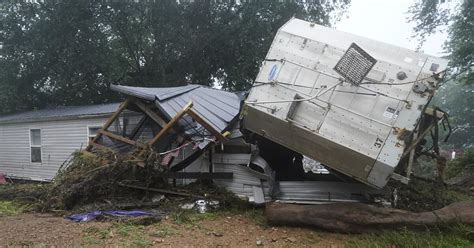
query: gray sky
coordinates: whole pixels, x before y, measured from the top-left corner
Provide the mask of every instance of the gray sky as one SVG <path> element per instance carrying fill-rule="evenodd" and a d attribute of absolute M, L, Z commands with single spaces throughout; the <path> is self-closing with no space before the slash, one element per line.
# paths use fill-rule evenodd
<path fill-rule="evenodd" d="M 414 4 L 415 0 L 353 0 L 347 14 L 348 17 L 344 17 L 335 25 L 336 29 L 366 37 L 376 40 L 415 50 L 418 44 L 416 38 L 411 38 L 412 32 L 413 24 L 407 22 L 406 18 L 410 15 L 407 12 L 409 7 Z M 425 43 L 421 50 L 428 54 L 438 56 L 443 55 L 443 51 L 442 46 L 447 36 L 446 32 L 431 35 Z"/>

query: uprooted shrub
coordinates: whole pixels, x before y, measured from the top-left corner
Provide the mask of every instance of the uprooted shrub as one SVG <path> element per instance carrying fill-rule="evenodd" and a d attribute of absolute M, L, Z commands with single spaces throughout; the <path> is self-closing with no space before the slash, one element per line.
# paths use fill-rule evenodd
<path fill-rule="evenodd" d="M 139 168 L 132 162 L 118 156 L 110 150 L 104 150 L 97 153 L 95 156 L 83 153 L 75 153 L 67 166 L 63 169 L 61 169 L 53 180 L 49 190 L 43 199 L 42 210 L 58 209 L 67 210 L 73 209 L 76 206 L 106 200 L 112 201 L 116 198 L 126 197 L 138 199 L 144 195 L 132 190 L 117 186 L 117 183 L 124 180 L 131 181 L 137 181 L 148 186 L 161 186 L 164 184 L 162 179 L 155 176 L 155 170 L 150 167 Z"/>

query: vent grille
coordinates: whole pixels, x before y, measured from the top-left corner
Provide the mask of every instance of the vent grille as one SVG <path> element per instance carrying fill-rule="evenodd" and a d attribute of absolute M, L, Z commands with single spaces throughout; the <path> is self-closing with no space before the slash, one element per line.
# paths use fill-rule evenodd
<path fill-rule="evenodd" d="M 374 65 L 376 64 L 377 60 L 371 56 L 356 44 L 352 43 L 345 53 L 335 66 L 334 70 L 339 74 L 346 80 L 355 85 L 359 85 L 362 81 L 367 75 Z"/>

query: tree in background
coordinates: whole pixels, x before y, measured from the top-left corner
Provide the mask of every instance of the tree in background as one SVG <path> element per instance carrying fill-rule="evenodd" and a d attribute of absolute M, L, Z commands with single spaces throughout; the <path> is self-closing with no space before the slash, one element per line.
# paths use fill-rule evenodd
<path fill-rule="evenodd" d="M 450 118 L 455 130 L 448 143 L 456 148 L 465 148 L 474 146 L 474 131 L 473 127 L 474 119 L 474 73 L 473 69 L 474 57 L 474 1 L 470 0 L 460 0 L 458 8 L 455 12 L 445 7 L 444 1 L 436 0 L 419 0 L 409 11 L 412 15 L 410 19 L 416 23 L 414 30 L 415 34 L 420 38 L 421 45 L 429 35 L 435 32 L 442 26 L 447 26 L 449 35 L 444 47 L 450 61 L 450 73 L 447 77 L 453 79 L 448 81 L 438 92 L 433 101 L 434 104 L 444 109 L 450 114 Z"/>
<path fill-rule="evenodd" d="M 473 106 L 474 84 L 467 84 L 451 81 L 449 81 L 440 88 L 433 99 L 432 104 L 441 108 L 449 113 L 451 125 L 454 127 L 453 132 L 450 137 L 446 148 L 464 149 L 474 146 L 474 110 Z"/>
<path fill-rule="evenodd" d="M 0 42 L 4 43 L 0 55 L 0 113 L 62 105 L 79 105 L 115 101 L 117 97 L 109 89 L 110 84 L 122 84 L 136 86 L 174 86 L 193 83 L 211 86 L 218 84 L 228 90 L 243 90 L 249 88 L 278 28 L 293 16 L 329 26 L 347 9 L 350 0 L 336 1 L 306 1 L 302 0 L 284 1 L 264 0 L 260 1 L 179 1 L 175 0 L 135 2 L 66 0 L 62 1 L 28 1 L 5 0 L 0 5 Z"/>
<path fill-rule="evenodd" d="M 447 26 L 449 35 L 445 45 L 445 50 L 449 55 L 451 69 L 455 74 L 462 73 L 458 80 L 470 83 L 474 82 L 474 72 L 473 68 L 474 58 L 474 1 L 470 0 L 458 0 L 459 4 L 458 9 L 453 11 L 445 7 L 445 0 L 418 0 L 418 2 L 409 9 L 411 16 L 408 20 L 416 23 L 414 30 L 416 36 L 419 37 L 420 47 L 428 36 L 436 32 L 443 26 Z"/>

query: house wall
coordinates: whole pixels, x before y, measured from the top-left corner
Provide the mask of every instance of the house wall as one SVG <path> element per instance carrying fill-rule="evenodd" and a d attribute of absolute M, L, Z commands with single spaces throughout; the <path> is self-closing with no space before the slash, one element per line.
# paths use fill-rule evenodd
<path fill-rule="evenodd" d="M 28 179 L 45 181 L 50 180 L 55 176 L 60 166 L 69 156 L 73 152 L 87 146 L 88 140 L 88 126 L 102 126 L 108 117 L 94 117 L 90 118 L 69 120 L 47 121 L 22 123 L 0 124 L 0 172 L 12 177 L 16 177 Z M 30 129 L 37 129 L 41 129 L 42 159 L 42 163 L 32 163 L 30 157 Z"/>

